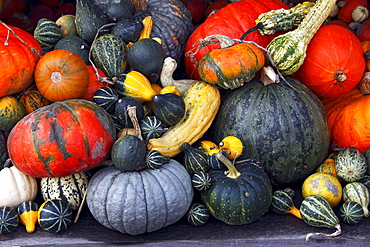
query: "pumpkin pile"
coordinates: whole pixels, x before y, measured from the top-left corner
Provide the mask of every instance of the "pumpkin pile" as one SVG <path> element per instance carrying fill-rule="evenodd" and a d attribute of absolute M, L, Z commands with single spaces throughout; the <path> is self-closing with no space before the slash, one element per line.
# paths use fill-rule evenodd
<path fill-rule="evenodd" d="M 367 104 L 369 89 L 370 40 L 367 36 L 368 2 L 358 0 L 338 1 L 218 0 L 213 1 L 195 0 L 79 0 L 62 3 L 58 1 L 33 1 L 27 13 L 20 0 L 18 8 L 7 2 L 0 16 L 0 63 L 3 69 L 0 93 L 0 181 L 3 185 L 0 194 L 0 235 L 14 232 L 21 222 L 29 233 L 35 231 L 37 225 L 47 232 L 58 233 L 66 231 L 72 222 L 76 222 L 81 210 L 88 210 L 101 225 L 125 234 L 136 235 L 153 232 L 173 224 L 183 218 L 195 226 L 205 225 L 211 217 L 230 225 L 251 224 L 270 211 L 281 215 L 292 214 L 310 226 L 336 228 L 335 233 L 308 233 L 306 241 L 313 236 L 334 237 L 341 233 L 340 223 L 357 224 L 369 215 L 370 147 Z M 290 186 L 301 186 L 302 201 L 298 205 Z M 29 26 L 14 21 L 15 13 L 23 13 L 28 18 Z"/>

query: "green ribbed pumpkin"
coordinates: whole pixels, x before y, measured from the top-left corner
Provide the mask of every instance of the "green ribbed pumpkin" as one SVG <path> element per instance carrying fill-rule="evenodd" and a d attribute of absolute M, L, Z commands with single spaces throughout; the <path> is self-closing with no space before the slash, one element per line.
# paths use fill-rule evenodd
<path fill-rule="evenodd" d="M 363 220 L 364 216 L 364 212 L 362 206 L 358 203 L 354 201 L 346 201 L 348 202 L 344 202 L 340 208 L 340 216 L 346 224 L 357 224 L 361 222 Z"/>
<path fill-rule="evenodd" d="M 195 226 L 200 226 L 206 224 L 210 216 L 210 214 L 208 209 L 205 204 L 199 203 L 193 203 L 187 213 L 187 221 L 191 224 Z"/>
<path fill-rule="evenodd" d="M 7 206 L 0 206 L 0 235 L 8 234 L 15 231 L 19 224 L 19 217 L 16 211 L 16 210 L 13 209 L 13 207 Z"/>
<path fill-rule="evenodd" d="M 39 207 L 38 214 L 38 222 L 41 228 L 48 232 L 55 233 L 62 232 L 69 228 L 73 220 L 73 212 L 68 203 L 68 202 L 58 199 L 51 199 L 46 201 Z"/>
<path fill-rule="evenodd" d="M 254 80 L 237 89 L 228 91 L 222 97 L 222 104 L 208 133 L 209 139 L 215 143 L 219 143 L 225 136 L 239 136 L 244 146 L 244 151 L 238 159 L 251 159 L 260 161 L 274 185 L 290 185 L 304 179 L 316 169 L 327 156 L 330 143 L 330 134 L 324 108 L 319 99 L 303 84 L 297 80 L 286 76 L 286 82 L 274 83 L 264 86 L 260 80 Z"/>
<path fill-rule="evenodd" d="M 362 206 L 364 213 L 364 217 L 368 217 L 369 216 L 369 212 L 368 208 L 369 204 L 370 196 L 368 188 L 363 184 L 359 182 L 353 182 L 346 184 L 343 188 L 343 201 L 345 202 L 350 201 L 354 201 L 358 203 Z"/>
<path fill-rule="evenodd" d="M 36 27 L 34 31 L 34 36 L 37 41 L 38 41 L 44 52 L 45 53 L 52 50 L 60 39 L 62 38 L 62 34 L 61 34 L 58 26 L 55 22 L 50 20 L 46 18 L 41 18 L 38 22 Z"/>
<path fill-rule="evenodd" d="M 92 47 L 91 52 L 92 57 L 93 61 L 97 67 L 101 69 L 104 73 L 114 81 L 124 72 L 127 67 L 127 47 L 123 40 L 117 36 L 110 34 L 105 34 L 96 39 L 96 40 Z"/>

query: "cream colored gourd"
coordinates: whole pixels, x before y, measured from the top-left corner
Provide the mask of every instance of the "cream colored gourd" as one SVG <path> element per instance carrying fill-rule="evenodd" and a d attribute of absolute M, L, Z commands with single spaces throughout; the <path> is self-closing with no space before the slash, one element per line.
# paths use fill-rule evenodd
<path fill-rule="evenodd" d="M 189 88 L 194 84 L 198 81 L 197 80 L 187 79 L 177 80 L 173 79 L 173 74 L 177 67 L 177 63 L 176 60 L 170 57 L 166 57 L 164 61 L 161 72 L 160 77 L 160 81 L 162 85 L 162 87 L 173 86 L 174 86 L 178 89 L 179 93 L 183 96 L 188 88 Z"/>
<path fill-rule="evenodd" d="M 33 177 L 25 174 L 16 167 L 14 166 L 9 167 L 10 163 L 9 159 L 5 164 L 3 169 L 0 172 L 0 206 L 10 206 L 16 208 L 22 203 L 26 201 L 33 201 L 36 197 L 38 190 L 36 179 Z"/>
<path fill-rule="evenodd" d="M 310 9 L 305 17 L 295 30 L 286 33 L 278 36 L 271 41 L 267 47 L 267 49 L 270 54 L 272 60 L 276 66 L 283 75 L 290 75 L 297 71 L 303 63 L 306 55 L 307 46 L 318 29 L 329 15 L 337 0 L 317 0 L 314 6 Z"/>

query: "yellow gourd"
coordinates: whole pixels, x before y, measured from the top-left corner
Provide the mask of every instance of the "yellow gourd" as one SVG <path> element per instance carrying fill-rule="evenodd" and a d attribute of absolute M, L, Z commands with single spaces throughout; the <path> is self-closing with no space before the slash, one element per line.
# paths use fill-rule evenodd
<path fill-rule="evenodd" d="M 226 153 L 226 154 L 230 160 L 232 160 L 238 158 L 242 153 L 243 149 L 243 145 L 241 141 L 238 137 L 232 136 L 226 136 L 219 144 L 220 150 Z"/>

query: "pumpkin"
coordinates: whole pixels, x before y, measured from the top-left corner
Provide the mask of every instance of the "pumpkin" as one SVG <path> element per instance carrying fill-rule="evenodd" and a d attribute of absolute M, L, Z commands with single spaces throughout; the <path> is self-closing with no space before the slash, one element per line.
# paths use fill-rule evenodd
<path fill-rule="evenodd" d="M 99 88 L 110 86 L 107 82 L 104 82 L 103 78 L 107 77 L 106 76 L 104 72 L 100 69 L 99 68 L 95 68 L 91 65 L 87 65 L 89 76 L 88 75 L 89 80 L 87 89 L 83 96 L 80 98 L 86 100 L 93 101 L 93 99 L 94 95 Z"/>
<path fill-rule="evenodd" d="M 340 208 L 340 216 L 345 223 L 350 224 L 357 224 L 361 222 L 363 220 L 364 216 L 364 212 L 362 206 L 358 203 L 354 201 L 346 201 L 348 202 L 344 202 Z"/>
<path fill-rule="evenodd" d="M 273 9 L 278 9 L 282 8 L 289 9 L 288 5 L 278 0 L 244 0 L 231 3 L 221 9 L 214 14 L 210 16 L 196 28 L 187 41 L 185 49 L 185 54 L 184 63 L 188 76 L 192 79 L 202 80 L 197 69 L 197 65 L 200 59 L 207 53 L 216 48 L 220 48 L 220 44 L 213 44 L 203 47 L 198 50 L 196 48 L 199 41 L 211 35 L 217 34 L 226 36 L 232 39 L 240 39 L 241 37 L 246 31 L 255 26 L 255 21 L 261 13 L 267 12 Z M 263 35 L 258 32 L 253 32 L 245 37 L 245 40 L 253 41 L 262 47 L 266 47 L 272 39 L 280 33 L 271 34 L 273 35 Z"/>
<path fill-rule="evenodd" d="M 10 131 L 18 121 L 22 119 L 27 113 L 24 106 L 23 105 L 18 99 L 13 96 L 2 96 L 4 97 L 0 97 L 0 130 L 3 130 Z"/>
<path fill-rule="evenodd" d="M 205 42 L 207 42 L 214 39 L 219 41 L 221 45 L 220 49 L 215 49 L 204 55 L 200 60 L 198 66 L 198 72 L 203 80 L 211 84 L 215 84 L 226 89 L 235 89 L 252 80 L 256 72 L 262 68 L 265 62 L 264 53 L 256 45 L 249 43 L 241 43 L 234 45 L 234 41 L 225 36 L 214 35 L 205 38 Z M 200 43 L 201 47 L 204 43 Z"/>
<path fill-rule="evenodd" d="M 81 57 L 84 60 L 85 64 L 89 64 L 89 51 L 90 47 L 89 47 L 88 43 L 81 38 L 77 36 L 68 36 L 61 39 L 55 44 L 54 49 L 55 50 L 61 49 L 68 50 L 75 53 Z"/>
<path fill-rule="evenodd" d="M 26 89 L 26 90 L 20 93 L 19 101 L 24 107 L 27 113 L 30 113 L 39 108 L 48 105 L 52 103 L 52 102 L 48 100 L 36 89 Z"/>
<path fill-rule="evenodd" d="M 228 0 L 216 0 L 214 1 L 208 5 L 205 11 L 205 15 L 206 19 L 210 14 L 212 14 L 216 12 L 230 3 Z"/>
<path fill-rule="evenodd" d="M 51 199 L 46 201 L 39 207 L 38 214 L 38 222 L 41 228 L 48 232 L 57 233 L 65 231 L 71 225 L 73 218 L 73 212 L 68 203 L 62 200 L 58 199 Z"/>
<path fill-rule="evenodd" d="M 167 163 L 170 162 L 170 158 L 167 157 L 162 155 L 161 153 L 155 150 L 150 150 L 152 151 L 147 152 L 145 159 L 145 163 L 148 168 L 153 169 L 159 169 L 162 165 Z"/>
<path fill-rule="evenodd" d="M 212 181 L 210 176 L 207 172 L 203 171 L 199 171 L 195 173 L 194 174 L 192 177 L 192 184 L 194 188 L 195 189 L 199 191 L 205 191 L 211 187 Z"/>
<path fill-rule="evenodd" d="M 16 211 L 10 206 L 0 206 L 0 235 L 3 235 L 11 233 L 15 231 L 19 224 L 19 217 Z"/>
<path fill-rule="evenodd" d="M 83 200 L 84 195 L 85 195 L 88 184 L 88 176 L 85 171 L 77 173 L 62 177 L 49 177 L 41 178 L 40 183 L 40 188 L 42 196 L 45 202 L 50 199 L 60 199 L 65 201 L 68 203 L 72 210 L 78 210 Z"/>
<path fill-rule="evenodd" d="M 0 198 L 0 205 L 8 206 L 16 208 L 22 203 L 26 201 L 33 200 L 35 199 L 38 192 L 38 188 L 37 183 L 35 178 L 31 176 L 25 174 L 21 171 L 15 166 L 11 166 L 10 160 L 8 159 L 5 164 L 3 169 L 0 172 L 0 181 L 1 185 Z"/>
<path fill-rule="evenodd" d="M 42 50 L 39 44 L 34 37 L 25 31 L 7 25 L 1 21 L 0 24 L 0 60 L 1 72 L 0 76 L 2 81 L 0 91 L 0 97 L 17 93 L 25 89 L 32 83 L 34 70 L 37 62 L 42 55 Z"/>
<path fill-rule="evenodd" d="M 147 116 L 145 117 L 140 122 L 140 126 L 143 137 L 147 138 L 148 139 L 152 138 L 156 138 L 160 137 L 162 133 L 166 131 L 165 126 L 156 116 Z"/>
<path fill-rule="evenodd" d="M 365 152 L 370 146 L 370 130 L 366 127 L 368 124 L 367 117 L 370 111 L 369 111 L 368 107 L 370 103 L 370 95 L 363 95 L 357 86 L 348 93 L 335 98 L 322 100 L 325 107 L 329 127 L 331 134 L 331 142 L 336 144 L 336 148 L 346 148 L 351 146 L 357 149 L 361 152 Z"/>
<path fill-rule="evenodd" d="M 234 165 L 224 156 L 220 152 L 215 154 L 226 166 L 228 170 L 220 169 L 216 170 L 210 169 L 209 172 L 212 182 L 211 186 L 205 191 L 201 191 L 201 199 L 206 205 L 212 215 L 219 220 L 227 224 L 234 225 L 239 225 L 252 223 L 264 215 L 269 209 L 272 199 L 272 186 L 269 178 L 262 168 L 252 161 L 245 161 Z"/>
<path fill-rule="evenodd" d="M 115 110 L 114 114 L 119 122 L 123 127 L 131 128 L 134 126 L 130 116 L 129 117 L 128 109 L 135 107 L 134 111 L 136 117 L 139 123 L 144 117 L 144 110 L 143 106 L 139 101 L 134 98 L 128 97 L 123 97 L 118 100 L 115 104 Z"/>
<path fill-rule="evenodd" d="M 45 53 L 51 51 L 54 47 L 57 42 L 62 38 L 62 34 L 60 33 L 58 25 L 53 21 L 48 19 L 49 18 L 42 18 L 38 20 L 38 21 L 33 34 L 35 38 L 40 44 L 44 52 Z"/>
<path fill-rule="evenodd" d="M 201 150 L 192 146 L 192 145 L 186 142 L 184 142 L 182 146 L 183 151 L 184 153 L 183 160 L 183 164 L 186 169 L 191 176 L 192 176 L 196 173 L 201 171 L 206 172 L 209 168 L 207 159 L 207 155 Z"/>
<path fill-rule="evenodd" d="M 19 216 L 20 222 L 21 223 L 25 226 L 27 232 L 30 233 L 34 232 L 36 223 L 38 222 L 38 211 L 39 207 L 37 203 L 33 201 L 26 201 L 22 203 L 17 207 L 17 212 Z"/>
<path fill-rule="evenodd" d="M 62 49 L 54 50 L 44 55 L 38 62 L 35 69 L 35 75 L 34 77 L 36 85 L 41 94 L 47 99 L 53 102 L 71 99 L 81 98 L 85 93 L 87 89 L 89 80 L 89 73 L 86 65 L 80 56 L 70 51 Z"/>
<path fill-rule="evenodd" d="M 76 99 L 53 103 L 29 114 L 16 124 L 9 135 L 7 143 L 9 156 L 15 166 L 25 173 L 35 177 L 61 177 L 80 172 L 92 168 L 107 159 L 110 154 L 111 147 L 116 137 L 116 130 L 112 119 L 106 111 L 90 101 Z"/>
<path fill-rule="evenodd" d="M 369 29 L 370 31 L 370 19 L 365 21 L 361 23 L 360 23 L 356 29 L 355 33 L 358 38 L 361 42 L 364 41 L 370 40 Z"/>
<path fill-rule="evenodd" d="M 250 159 L 259 160 L 268 174 L 274 185 L 289 185 L 304 179 L 318 167 L 327 156 L 329 146 L 330 135 L 323 105 L 315 95 L 302 83 L 290 77 L 284 77 L 288 83 L 274 83 L 264 86 L 260 80 L 254 80 L 237 89 L 225 93 L 222 98 L 222 104 L 208 133 L 210 140 L 216 143 L 228 136 L 234 136 L 240 139 L 244 147 L 243 152 L 238 159 Z"/>
<path fill-rule="evenodd" d="M 94 174 L 90 180 L 86 199 L 87 205 L 91 213 L 98 222 L 107 228 L 132 235 L 137 235 L 158 230 L 176 222 L 185 215 L 193 199 L 193 191 L 190 176 L 182 165 L 174 160 L 169 161 L 171 162 L 162 165 L 159 170 L 147 169 L 131 172 L 123 172 L 112 166 L 106 167 L 101 169 Z"/>
<path fill-rule="evenodd" d="M 359 83 L 365 71 L 366 64 L 363 50 L 361 44 L 355 35 L 345 28 L 335 25 L 323 25 L 317 32 L 308 46 L 306 53 L 306 57 L 302 65 L 299 69 L 293 76 L 308 86 L 315 94 L 321 98 L 332 97 L 337 97 L 348 92 Z M 356 61 L 356 63 L 349 63 L 346 61 Z"/>
<path fill-rule="evenodd" d="M 187 213 L 187 221 L 191 224 L 195 226 L 200 226 L 206 224 L 209 218 L 210 214 L 208 208 L 202 203 L 193 203 Z"/>

